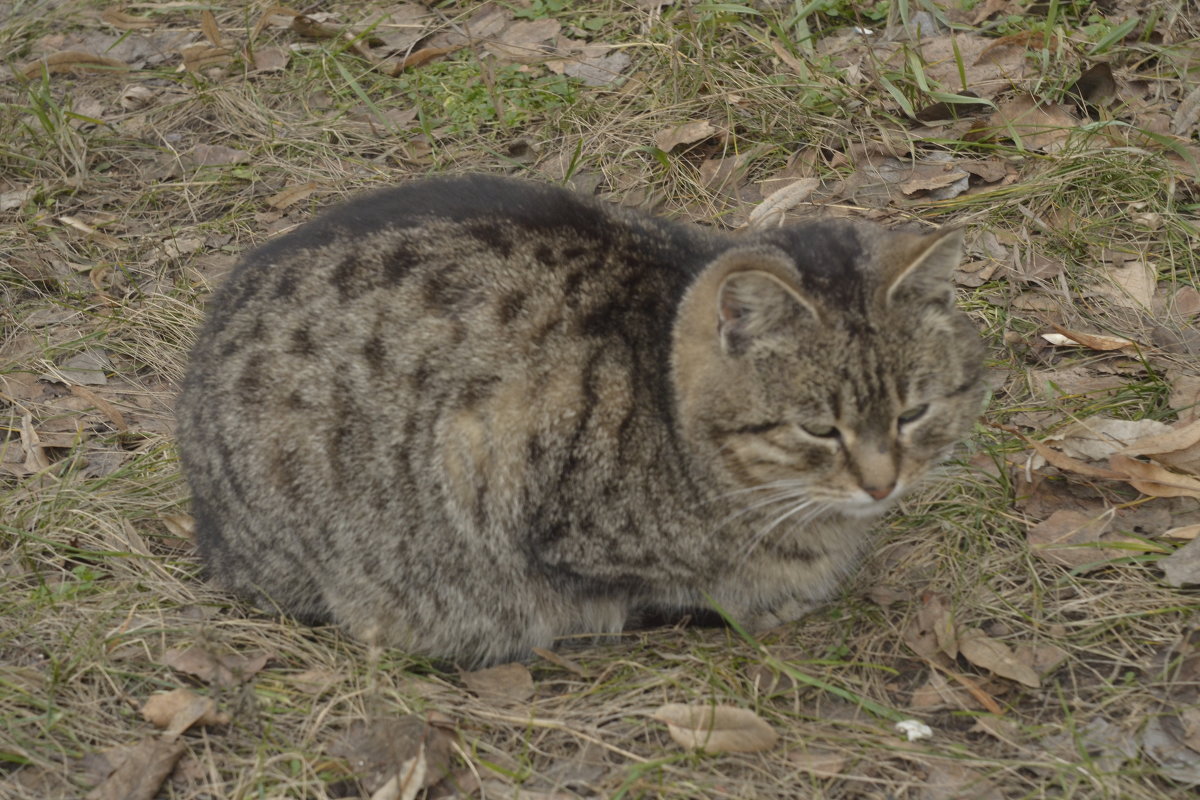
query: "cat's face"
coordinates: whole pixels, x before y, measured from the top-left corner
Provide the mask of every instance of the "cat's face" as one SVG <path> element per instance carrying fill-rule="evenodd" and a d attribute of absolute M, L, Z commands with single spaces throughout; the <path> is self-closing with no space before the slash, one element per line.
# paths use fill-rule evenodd
<path fill-rule="evenodd" d="M 838 282 L 836 289 L 797 281 L 792 257 L 767 250 L 727 254 L 715 265 L 710 288 L 698 286 L 685 303 L 685 314 L 696 314 L 676 331 L 676 364 L 682 423 L 688 438 L 732 496 L 802 518 L 830 511 L 853 516 L 874 516 L 886 510 L 968 433 L 982 400 L 982 349 L 977 331 L 952 305 L 948 271 L 957 260 L 959 237 L 905 237 L 882 233 L 867 241 L 856 262 L 820 273 Z M 682 337 L 698 337 L 690 345 Z"/>

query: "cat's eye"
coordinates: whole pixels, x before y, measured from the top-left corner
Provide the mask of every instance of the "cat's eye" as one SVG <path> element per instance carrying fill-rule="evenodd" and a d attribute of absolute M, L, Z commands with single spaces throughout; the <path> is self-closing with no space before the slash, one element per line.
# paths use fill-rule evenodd
<path fill-rule="evenodd" d="M 912 423 L 924 416 L 929 407 L 928 404 L 922 404 L 906 410 L 898 416 L 898 420 L 901 425 Z"/>
<path fill-rule="evenodd" d="M 839 430 L 833 425 L 810 424 L 799 426 L 808 434 L 818 438 L 836 438 L 840 436 Z"/>

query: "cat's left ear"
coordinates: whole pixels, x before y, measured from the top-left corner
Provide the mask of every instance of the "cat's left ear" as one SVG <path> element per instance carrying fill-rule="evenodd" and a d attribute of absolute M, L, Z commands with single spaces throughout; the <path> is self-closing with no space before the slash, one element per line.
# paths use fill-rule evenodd
<path fill-rule="evenodd" d="M 948 304 L 953 301 L 953 289 L 952 276 L 961 259 L 963 240 L 963 230 L 959 228 L 944 228 L 934 233 L 917 237 L 909 245 L 895 252 L 886 272 L 886 301 L 891 302 L 899 296 L 906 296 L 931 302 L 943 302 Z"/>

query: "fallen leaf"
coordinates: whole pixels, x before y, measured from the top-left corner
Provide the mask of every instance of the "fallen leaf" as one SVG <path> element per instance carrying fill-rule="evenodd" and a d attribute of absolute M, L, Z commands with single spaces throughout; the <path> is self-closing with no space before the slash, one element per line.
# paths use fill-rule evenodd
<path fill-rule="evenodd" d="M 1193 540 L 1200 536 L 1200 524 L 1182 526 L 1169 529 L 1162 534 L 1165 537 L 1180 540 Z"/>
<path fill-rule="evenodd" d="M 286 677 L 287 681 L 294 683 L 302 690 L 315 694 L 319 694 L 332 686 L 345 680 L 346 676 L 342 673 L 334 670 L 319 668 L 313 668 Z"/>
<path fill-rule="evenodd" d="M 202 34 L 207 38 L 212 45 L 220 47 L 222 44 L 222 39 L 219 26 L 215 18 L 210 9 L 202 9 L 200 17 L 200 26 Z"/>
<path fill-rule="evenodd" d="M 1126 261 L 1121 267 L 1112 267 L 1105 273 L 1111 285 L 1107 287 L 1101 287 L 1101 293 L 1120 306 L 1137 309 L 1150 309 L 1153 305 L 1158 273 L 1151 265 L 1139 260 Z"/>
<path fill-rule="evenodd" d="M 229 716 L 217 711 L 215 702 L 211 698 L 199 695 L 185 687 L 164 693 L 152 695 L 141 708 L 142 717 L 164 731 L 164 736 L 175 737 L 197 724 L 206 726 L 228 724 L 230 720 Z"/>
<path fill-rule="evenodd" d="M 1138 441 L 1151 437 L 1157 446 L 1159 436 L 1172 430 L 1166 424 L 1155 420 L 1124 420 L 1096 415 L 1079 421 L 1070 425 L 1042 441 L 1054 444 L 1066 454 L 1072 457 L 1101 461 L 1118 452 L 1125 452 Z"/>
<path fill-rule="evenodd" d="M 997 786 L 977 771 L 949 761 L 933 763 L 929 768 L 918 800 L 961 800 L 968 797 L 972 800 L 1004 800 L 1005 796 Z"/>
<path fill-rule="evenodd" d="M 110 8 L 103 11 L 100 16 L 101 21 L 123 30 L 132 30 L 152 28 L 156 26 L 157 22 L 151 19 L 136 16 L 118 9 Z"/>
<path fill-rule="evenodd" d="M 959 649 L 964 658 L 976 666 L 986 669 L 999 676 L 1016 681 L 1032 688 L 1039 688 L 1041 684 L 1039 677 L 1029 664 L 1021 662 L 1006 644 L 990 637 L 977 629 L 959 630 L 958 639 Z"/>
<path fill-rule="evenodd" d="M 1148 456 L 1165 465 L 1185 472 L 1200 473 L 1200 419 L 1185 424 L 1173 426 L 1161 432 L 1139 438 L 1121 451 L 1122 456 Z"/>
<path fill-rule="evenodd" d="M 190 163 L 197 167 L 234 165 L 251 163 L 252 158 L 249 152 L 221 145 L 197 144 L 190 154 Z"/>
<path fill-rule="evenodd" d="M 410 714 L 393 718 L 381 718 L 355 722 L 330 745 L 330 754 L 348 760 L 351 769 L 374 800 L 412 800 L 421 790 L 437 783 L 448 774 L 452 736 L 448 730 L 419 715 Z"/>
<path fill-rule="evenodd" d="M 805 752 L 792 752 L 788 754 L 788 759 L 791 764 L 801 771 L 819 777 L 834 777 L 842 773 L 845 767 L 847 760 L 846 756 L 835 752 L 816 749 L 812 749 Z"/>
<path fill-rule="evenodd" d="M 59 368 L 59 374 L 70 384 L 103 386 L 109 382 L 106 373 L 114 371 L 114 367 L 108 356 L 104 351 L 96 349 L 88 349 L 74 355 L 63 362 Z"/>
<path fill-rule="evenodd" d="M 1081 752 L 1086 752 L 1098 769 L 1106 773 L 1116 772 L 1127 762 L 1138 757 L 1137 743 L 1127 730 L 1102 717 L 1096 717 L 1083 724 L 1076 724 L 1072 729 L 1042 738 L 1040 744 L 1045 751 L 1067 762 L 1076 762 Z"/>
<path fill-rule="evenodd" d="M 1060 330 L 1056 333 L 1041 334 L 1041 338 L 1054 346 L 1083 346 L 1093 350 L 1102 351 L 1110 351 L 1135 346 L 1134 342 L 1125 338 Z"/>
<path fill-rule="evenodd" d="M 1157 564 L 1164 571 L 1167 585 L 1178 588 L 1194 587 L 1200 585 L 1200 539 L 1193 538 L 1190 542 L 1167 557 L 1159 560 Z"/>
<path fill-rule="evenodd" d="M 248 680 L 263 668 L 270 659 L 270 655 L 266 653 L 257 653 L 250 655 L 226 654 L 218 655 L 199 645 L 194 645 L 187 648 L 177 648 L 169 650 L 163 655 L 161 663 L 184 673 L 193 675 L 209 683 L 224 687 L 235 686 Z"/>
<path fill-rule="evenodd" d="M 956 658 L 959 652 L 955 623 L 949 597 L 941 592 L 925 592 L 921 598 L 922 602 L 918 610 L 918 621 L 922 629 L 933 633 L 939 649 L 952 659 Z"/>
<path fill-rule="evenodd" d="M 686 748 L 704 750 L 709 753 L 732 752 L 759 752 L 772 748 L 778 740 L 778 735 L 772 727 L 752 711 L 725 705 L 701 705 L 667 704 L 662 706 L 652 714 L 652 718 L 667 725 L 669 734 L 676 743 Z"/>
<path fill-rule="evenodd" d="M 1178 717 L 1167 714 L 1151 717 L 1142 732 L 1142 745 L 1145 752 L 1158 763 L 1162 773 L 1176 781 L 1192 785 L 1200 784 L 1200 754 L 1186 744 L 1188 735 Z"/>
<path fill-rule="evenodd" d="M 1099 569 L 1106 562 L 1121 555 L 1121 551 L 1097 546 L 1112 524 L 1112 515 L 1105 513 L 1095 517 L 1072 510 L 1061 509 L 1055 511 L 1045 520 L 1031 527 L 1026 534 L 1031 552 L 1043 559 L 1071 569 Z"/>
<path fill-rule="evenodd" d="M 105 780 L 86 795 L 84 800 L 152 800 L 157 796 L 162 785 L 186 750 L 186 743 L 177 740 L 169 741 L 156 736 L 145 738 L 119 753 L 108 753 L 108 761 L 115 766 Z"/>
<path fill-rule="evenodd" d="M 1174 472 L 1154 463 L 1141 461 L 1121 454 L 1115 454 L 1109 458 L 1109 467 L 1125 474 L 1124 480 L 1139 491 L 1145 494 L 1158 497 L 1190 497 L 1200 499 L 1200 477 Z"/>
<path fill-rule="evenodd" d="M 485 48 L 503 62 L 530 63 L 543 61 L 555 51 L 552 43 L 558 36 L 562 26 L 557 20 L 546 17 L 534 20 L 520 20 L 513 23 L 503 30 L 499 35 L 485 42 Z"/>
<path fill-rule="evenodd" d="M 524 665 L 517 663 L 512 663 L 475 671 L 461 673 L 460 677 L 466 687 L 482 699 L 492 702 L 509 703 L 517 703 L 525 701 L 532 697 L 535 691 L 532 676 Z"/>
<path fill-rule="evenodd" d="M 273 195 L 266 200 L 267 204 L 273 208 L 282 210 L 312 195 L 318 187 L 317 182 L 309 182 L 288 187 Z"/>
<path fill-rule="evenodd" d="M 1171 132 L 1177 136 L 1189 137 L 1200 118 L 1200 87 L 1196 87 L 1180 101 L 1171 122 Z"/>
<path fill-rule="evenodd" d="M 179 514 L 164 514 L 160 515 L 160 519 L 171 534 L 181 539 L 184 539 L 190 542 L 194 542 L 195 532 L 195 519 L 189 514 L 177 513 Z"/>
<path fill-rule="evenodd" d="M 577 675 L 581 677 L 588 677 L 588 671 L 576 662 L 550 650 L 534 647 L 532 649 L 534 654 L 545 660 Z"/>
<path fill-rule="evenodd" d="M 1180 286 L 1172 297 L 1171 307 L 1174 313 L 1185 318 L 1200 315 L 1200 291 L 1190 286 Z"/>
<path fill-rule="evenodd" d="M 694 144 L 717 134 L 718 130 L 709 120 L 698 120 L 662 130 L 655 137 L 655 144 L 662 151 L 669 152 L 677 146 L 685 144 Z"/>
<path fill-rule="evenodd" d="M 181 50 L 185 69 L 191 72 L 201 72 L 207 69 L 226 66 L 233 62 L 233 50 L 226 47 L 221 47 L 203 43 L 185 45 Z"/>
<path fill-rule="evenodd" d="M 1019 662 L 1030 665 L 1040 677 L 1044 678 L 1053 672 L 1067 660 L 1068 654 L 1066 650 L 1054 644 L 1045 643 L 1038 645 L 1019 644 L 1014 650 L 1015 656 Z"/>
<path fill-rule="evenodd" d="M 553 63 L 562 65 L 561 72 L 570 77 L 578 79 L 588 86 L 605 86 L 613 84 L 624 70 L 632 63 L 632 58 L 623 50 L 616 50 L 608 45 L 588 43 L 582 46 L 577 54 L 572 58 Z M 546 63 L 549 68 L 559 71 L 552 64 Z"/>
<path fill-rule="evenodd" d="M 1061 148 L 1079 122 L 1066 108 L 1058 104 L 1041 103 L 1029 93 L 1021 93 L 1001 103 L 995 112 L 988 118 L 985 129 L 990 138 L 1013 139 L 1024 149 L 1051 152 Z"/>
<path fill-rule="evenodd" d="M 80 72 L 126 71 L 129 66 L 123 61 L 80 51 L 67 51 L 55 53 L 29 63 L 20 69 L 24 77 L 31 80 L 44 73 L 57 74 Z"/>
<path fill-rule="evenodd" d="M 808 200 L 820 185 L 820 180 L 815 178 L 800 178 L 774 191 L 750 212 L 747 223 L 750 228 L 768 228 L 783 224 L 785 214 L 796 206 Z"/>
<path fill-rule="evenodd" d="M 255 50 L 253 54 L 253 61 L 255 70 L 261 72 L 273 72 L 285 70 L 290 60 L 290 52 L 280 47 L 263 47 Z"/>

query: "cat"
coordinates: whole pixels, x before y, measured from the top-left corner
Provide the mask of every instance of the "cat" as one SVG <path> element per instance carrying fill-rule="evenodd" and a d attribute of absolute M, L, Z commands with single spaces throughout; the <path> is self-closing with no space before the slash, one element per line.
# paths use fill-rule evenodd
<path fill-rule="evenodd" d="M 970 431 L 984 395 L 982 342 L 971 321 L 954 307 L 951 274 L 960 257 L 961 232 L 897 233 L 859 222 L 829 219 L 743 234 L 724 233 L 638 213 L 547 185 L 478 175 L 420 180 L 353 199 L 249 254 L 213 296 L 178 401 L 178 441 L 194 504 L 197 545 L 209 575 L 250 601 L 312 624 L 335 623 L 360 639 L 471 667 L 522 658 L 566 635 L 619 633 L 633 613 L 715 608 L 753 631 L 796 620 L 825 599 L 862 556 L 875 521 Z"/>

